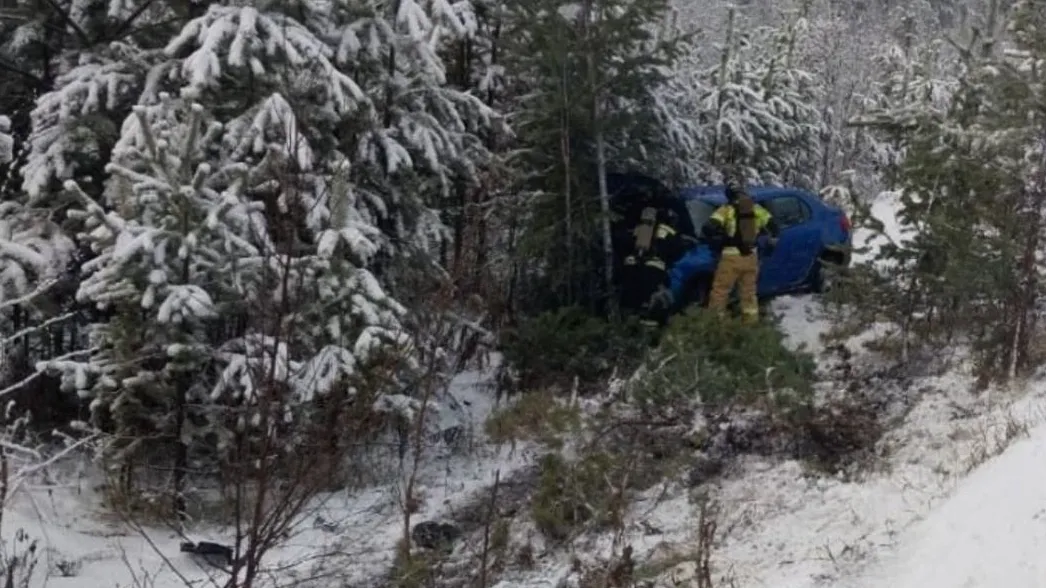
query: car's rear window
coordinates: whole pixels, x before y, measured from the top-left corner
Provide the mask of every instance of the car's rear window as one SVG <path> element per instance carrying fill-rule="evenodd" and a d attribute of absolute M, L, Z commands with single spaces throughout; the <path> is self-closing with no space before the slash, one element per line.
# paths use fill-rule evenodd
<path fill-rule="evenodd" d="M 715 210 L 713 205 L 699 199 L 691 199 L 686 202 L 686 206 L 692 222 L 694 230 L 696 235 L 700 235 L 703 228 L 706 223 Z"/>

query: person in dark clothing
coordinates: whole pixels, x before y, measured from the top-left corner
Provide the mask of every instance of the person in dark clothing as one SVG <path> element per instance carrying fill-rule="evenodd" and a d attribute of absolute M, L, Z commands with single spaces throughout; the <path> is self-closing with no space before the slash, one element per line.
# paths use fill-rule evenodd
<path fill-rule="evenodd" d="M 621 305 L 624 310 L 638 314 L 645 325 L 652 327 L 664 325 L 671 312 L 673 300 L 668 284 L 668 268 L 686 251 L 686 243 L 673 225 L 671 214 L 650 204 L 642 209 L 638 223 L 631 231 L 633 245 L 631 253 L 624 258 L 621 274 Z"/>

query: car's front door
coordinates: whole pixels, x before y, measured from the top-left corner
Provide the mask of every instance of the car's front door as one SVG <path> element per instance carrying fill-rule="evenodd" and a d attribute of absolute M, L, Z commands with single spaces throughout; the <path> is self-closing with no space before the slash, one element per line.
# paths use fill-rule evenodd
<path fill-rule="evenodd" d="M 774 295 L 793 290 L 798 287 L 805 281 L 818 254 L 821 241 L 821 232 L 813 221 L 813 212 L 807 203 L 799 196 L 785 193 L 776 196 L 761 203 L 773 216 L 781 230 L 778 244 L 772 255 L 763 257 L 760 268 L 759 291 L 765 295 Z"/>

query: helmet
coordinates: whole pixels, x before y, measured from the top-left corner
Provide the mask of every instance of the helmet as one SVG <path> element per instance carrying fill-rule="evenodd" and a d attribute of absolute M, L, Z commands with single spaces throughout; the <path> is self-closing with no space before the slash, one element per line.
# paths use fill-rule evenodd
<path fill-rule="evenodd" d="M 746 192 L 741 182 L 736 179 L 731 179 L 727 181 L 725 189 L 725 195 L 728 202 L 736 202 Z"/>

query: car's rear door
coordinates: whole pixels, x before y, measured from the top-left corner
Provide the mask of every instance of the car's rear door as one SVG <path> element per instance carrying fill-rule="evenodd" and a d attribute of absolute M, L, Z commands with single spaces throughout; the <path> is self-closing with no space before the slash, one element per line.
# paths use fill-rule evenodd
<path fill-rule="evenodd" d="M 798 288 L 805 282 L 818 255 L 821 244 L 821 231 L 816 222 L 814 212 L 802 196 L 796 193 L 783 192 L 775 194 L 761 202 L 773 216 L 781 230 L 778 246 L 771 256 L 763 258 L 760 269 L 759 290 L 762 295 L 771 295 L 783 293 Z"/>

